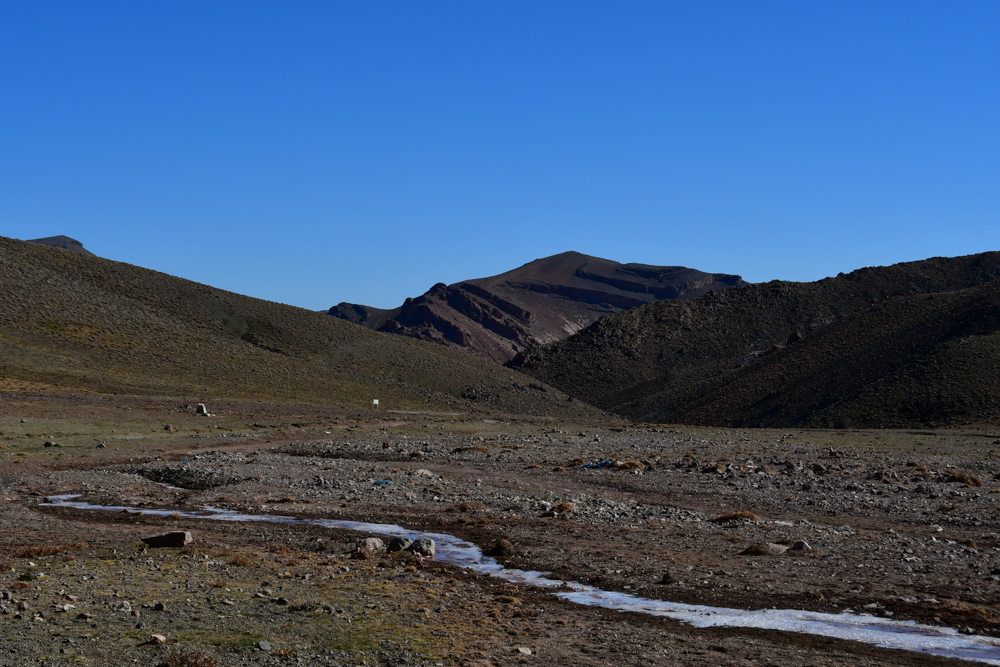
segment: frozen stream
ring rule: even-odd
[[[480,547],[451,535],[409,530],[400,526],[331,519],[304,519],[286,516],[245,514],[211,507],[195,512],[96,505],[77,500],[78,495],[51,496],[42,505],[119,512],[126,511],[151,515],[166,515],[225,521],[262,522],[319,526],[393,537],[417,538],[427,536],[436,542],[438,560],[515,583],[553,589],[554,596],[583,605],[671,618],[701,628],[717,626],[754,628],[804,633],[862,642],[882,647],[916,651],[948,657],[977,661],[1000,666],[1000,638],[960,634],[954,629],[919,624],[912,621],[890,620],[867,615],[843,613],[837,614],[792,610],[767,609],[754,611],[677,603],[643,598],[619,592],[606,591],[578,583],[546,578],[546,573],[505,568],[491,558],[483,556]]]

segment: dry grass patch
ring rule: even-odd
[[[175,653],[168,656],[162,661],[156,667],[217,667],[221,664],[215,659],[203,653],[195,651],[188,651],[190,652]]]
[[[228,561],[230,565],[241,567],[248,567],[253,565],[253,561],[245,555],[237,553],[238,554],[233,554],[229,557]]]
[[[451,451],[452,454],[456,454],[469,452],[473,452],[487,454],[489,453],[489,449],[484,446],[470,446],[466,447],[460,447],[456,448]]]
[[[475,501],[465,501],[453,505],[448,508],[448,511],[455,512],[480,512],[487,511],[488,507],[483,503]]]
[[[983,483],[982,480],[963,471],[959,472],[953,473],[947,477],[945,481],[949,483],[956,483],[963,484],[968,487],[982,487]]]

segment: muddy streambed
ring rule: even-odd
[[[715,627],[739,627],[794,632],[862,642],[881,647],[922,652],[952,658],[976,661],[1000,666],[1000,639],[962,634],[953,629],[919,624],[913,621],[890,620],[863,614],[844,613],[834,614],[786,609],[747,610],[679,603],[643,598],[623,593],[603,590],[575,582],[552,579],[542,572],[504,568],[492,558],[484,556],[478,546],[449,534],[415,531],[394,525],[330,519],[309,519],[267,514],[248,514],[210,507],[197,511],[166,510],[90,504],[77,499],[79,495],[49,496],[43,505],[80,509],[182,517],[221,521],[262,522],[298,525],[311,525],[393,537],[434,539],[437,547],[436,560],[519,584],[551,589],[555,596],[574,603],[621,611],[668,617],[700,628]]]

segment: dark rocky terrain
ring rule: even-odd
[[[775,282],[749,285],[680,302],[662,301],[606,318],[568,339],[523,353],[509,365],[606,410],[635,419],[681,423],[744,426],[908,427],[992,422],[1000,418],[1000,401],[995,394],[1000,377],[1000,252],[863,269],[813,283]]]
[[[268,400],[363,406],[378,398],[382,407],[572,415],[599,414],[596,410],[567,399],[566,395],[520,374],[460,352],[421,341],[375,332],[323,314],[239,295],[123,263],[0,237],[0,389],[74,390],[180,396],[197,403],[212,395]]]
[[[574,252],[568,252],[531,262],[511,271],[491,277],[469,280],[451,285],[437,284],[421,297],[409,299],[399,308],[388,310],[342,302],[329,310],[329,314],[375,330],[407,336],[465,350],[475,355],[501,363],[510,360],[517,352],[562,339],[586,327],[601,317],[659,300],[686,299],[744,284],[740,276],[706,273],[688,268],[619,263]]]
[[[47,237],[36,239],[32,239],[27,242],[29,242],[67,250],[89,256],[95,256],[89,250],[85,249],[80,241],[63,235]]]

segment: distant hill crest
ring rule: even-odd
[[[96,256],[84,248],[83,244],[78,240],[62,235],[54,236],[28,240],[29,242],[67,250],[89,256]]]
[[[329,314],[375,330],[393,333],[462,349],[478,356],[502,363],[508,361],[521,351],[562,339],[590,325],[601,317],[663,299],[687,299],[745,284],[738,275],[704,272],[680,266],[659,266],[631,263],[624,264],[571,251],[535,260],[513,270],[494,276],[463,281],[449,285],[438,283],[421,296],[407,299],[399,308],[381,309],[343,302],[328,310]]]

